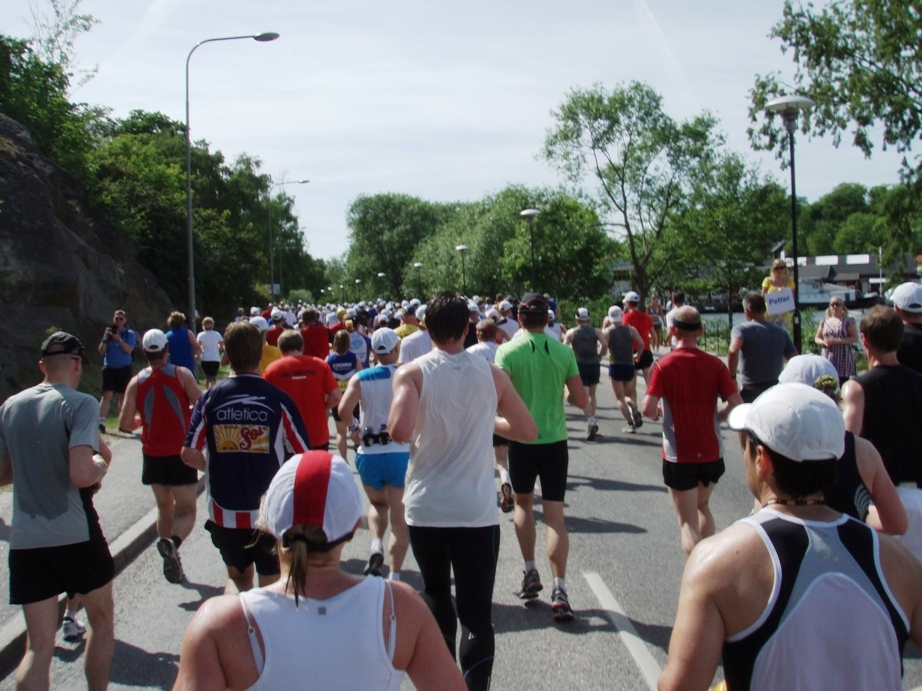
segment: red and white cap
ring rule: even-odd
[[[331,547],[351,537],[362,514],[362,499],[351,469],[341,457],[325,451],[310,451],[290,458],[280,469],[273,479],[266,493],[261,510],[260,523],[269,533],[280,540],[289,529],[296,525],[312,525],[321,527],[327,539],[327,547]]]

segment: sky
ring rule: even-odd
[[[76,42],[78,64],[100,68],[96,77],[71,95],[74,100],[109,107],[116,118],[136,109],[162,112],[179,122],[185,119],[185,60],[191,49],[206,38],[277,32],[281,38],[264,44],[250,39],[209,43],[196,49],[189,65],[192,139],[204,139],[230,161],[243,152],[258,159],[275,182],[310,178],[310,184],[288,186],[311,255],[329,260],[348,250],[347,209],[357,196],[399,192],[435,202],[476,201],[509,185],[556,186],[566,182],[549,163],[536,158],[558,107],[571,89],[644,81],[662,94],[664,111],[679,121],[710,111],[718,118],[729,145],[789,186],[789,174],[771,154],[752,152],[748,139],[748,95],[756,74],[793,72],[791,60],[767,34],[781,15],[783,0],[465,0],[390,0],[83,0],[78,9],[101,22]],[[845,181],[871,185],[896,183],[900,159],[895,153],[876,151],[870,161],[846,142],[837,150],[830,139],[798,137],[796,151],[797,193],[811,202]],[[29,0],[4,0],[0,5],[0,33],[20,38],[32,35]],[[32,0],[47,10],[47,0]]]

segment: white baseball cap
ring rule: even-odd
[[[640,303],[640,298],[638,293],[634,291],[630,291],[626,293],[625,292],[623,300],[625,302],[636,303]]]
[[[324,451],[310,451],[290,458],[278,471],[267,490],[260,512],[259,524],[280,541],[288,530],[297,525],[312,525],[321,527],[327,539],[327,544],[317,551],[322,551],[351,538],[362,513],[362,499],[350,467],[340,456]]]
[[[621,323],[623,318],[623,309],[617,306],[611,306],[608,311],[608,315],[610,319],[613,323]]]
[[[269,330],[269,325],[267,321],[264,317],[260,316],[254,316],[249,319],[251,324],[257,328],[261,333]]]
[[[278,308],[274,308],[271,312],[271,319],[273,322],[278,321],[283,321],[286,317],[285,312]]]
[[[835,391],[839,390],[839,376],[837,370],[830,360],[821,356],[813,354],[804,354],[793,357],[789,360],[779,377],[779,383],[784,384],[798,382],[812,387],[821,376],[831,376],[836,382]]]
[[[142,348],[145,352],[152,353],[160,353],[167,347],[168,343],[167,337],[161,329],[150,329],[144,335],[142,341]]]
[[[914,313],[922,313],[922,284],[910,282],[906,282],[898,286],[892,293],[891,298],[894,305],[904,311]]]
[[[427,311],[427,304],[421,304],[416,309],[415,315],[418,321],[423,322]]]
[[[254,306],[250,308],[250,315],[253,316],[259,316],[261,315],[261,311],[258,306]]]
[[[501,302],[499,306],[499,310],[501,313],[504,312],[512,310],[512,304],[508,301],[505,300]]]
[[[813,387],[800,383],[787,383],[774,386],[758,397],[753,403],[739,405],[731,411],[728,422],[731,429],[750,432],[764,445],[779,454],[796,462],[837,459],[844,454],[845,427],[842,413],[832,399]]]
[[[385,354],[392,352],[399,342],[400,338],[393,329],[383,327],[376,329],[372,335],[372,348],[376,353]]]
[[[586,321],[590,319],[589,312],[587,308],[579,308],[575,316],[576,320],[581,321]]]

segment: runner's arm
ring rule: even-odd
[[[644,416],[654,421],[658,420],[659,416],[659,408],[660,398],[646,394],[641,405],[641,411]]]
[[[581,409],[586,407],[588,400],[586,389],[583,385],[580,376],[577,374],[566,379],[567,397],[567,402],[576,407]]]
[[[422,384],[422,372],[416,363],[412,362],[397,369],[394,381],[394,396],[388,419],[388,427],[392,439],[399,443],[406,443],[410,441],[415,424]]]
[[[197,383],[194,374],[186,368],[182,367],[176,368],[177,376],[190,403],[194,406],[202,394],[202,392]]]
[[[129,434],[133,433],[133,421],[137,411],[136,400],[138,381],[137,375],[130,380],[130,381],[122,397],[122,408],[119,416],[118,425],[119,431]]]
[[[494,365],[490,365],[497,396],[497,411],[499,415],[495,420],[494,433],[500,436],[514,441],[531,442],[537,437],[537,426],[529,410],[515,389],[507,373]]]
[[[207,470],[207,464],[205,454],[201,451],[184,445],[181,452],[181,459],[185,464],[204,472]]]
[[[93,447],[86,445],[79,445],[69,449],[69,477],[74,486],[80,489],[90,487],[103,479],[108,470],[108,464],[104,459],[98,460],[94,458],[95,454]]]
[[[173,691],[225,691],[229,685],[222,663],[221,647],[218,641],[218,632],[222,635],[224,643],[232,640],[222,624],[228,619],[227,606],[223,601],[228,595],[205,602],[193,618],[184,634],[181,648],[180,665]],[[253,671],[255,673],[255,661],[252,661]],[[238,659],[242,660],[246,655],[241,654]],[[248,657],[252,660],[252,652]],[[235,603],[238,609],[241,605]]]
[[[860,475],[871,496],[873,502],[866,520],[867,523],[876,529],[892,535],[902,535],[908,530],[908,518],[899,495],[883,464],[882,458],[872,443],[865,439],[856,436],[854,440],[857,466]]]
[[[722,422],[727,420],[728,417],[733,408],[743,403],[740,393],[734,393],[727,398],[727,403],[719,412],[719,418]]]
[[[842,390],[843,398],[843,413],[846,430],[852,432],[856,437],[861,435],[863,425],[864,409],[865,403],[863,389],[861,385],[854,380],[850,380],[845,383]]]
[[[197,339],[190,329],[187,333],[190,344],[193,349],[193,355],[200,356],[203,350],[202,346]]]
[[[731,341],[728,351],[728,361],[727,363],[731,378],[736,378],[740,356],[740,352],[743,344],[743,339],[735,336]]]

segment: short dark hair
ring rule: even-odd
[[[302,311],[301,316],[302,321],[305,325],[309,325],[315,323],[319,317],[318,312],[312,308],[308,308]]]
[[[519,309],[519,317],[524,328],[534,328],[540,326],[547,326],[549,317],[548,312],[529,312]]]
[[[751,292],[744,297],[743,302],[744,309],[745,309],[755,314],[764,314],[767,310],[766,304],[764,298],[760,293],[755,292]]]
[[[304,346],[304,341],[300,331],[293,329],[287,329],[279,336],[277,344],[281,352],[288,353],[303,350]]]
[[[224,332],[225,350],[233,370],[238,371],[252,370],[259,367],[262,358],[263,346],[263,339],[261,331],[247,321],[231,322]]]
[[[178,311],[173,311],[169,316],[167,322],[168,326],[172,329],[178,329],[182,327],[186,319],[184,314]]]
[[[673,294],[673,303],[675,304],[684,305],[686,298],[684,291],[675,291]]]
[[[461,338],[468,326],[470,314],[467,300],[456,291],[440,291],[428,301],[425,319],[430,336],[435,343],[444,344]]]
[[[895,310],[886,306],[878,305],[873,307],[863,316],[860,326],[861,333],[866,336],[870,345],[876,350],[882,353],[888,353],[897,351],[901,342],[904,330],[903,322]]]
[[[749,433],[750,443],[763,446],[766,451],[773,468],[777,488],[783,493],[795,500],[802,499],[821,492],[825,494],[832,490],[835,483],[838,464],[838,459],[834,458],[828,460],[799,462],[789,458],[771,449],[755,436]]]

